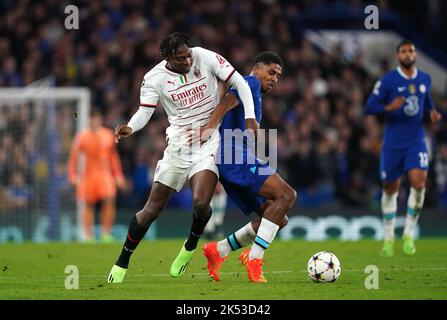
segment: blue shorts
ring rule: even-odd
[[[383,146],[380,159],[380,174],[382,182],[390,182],[399,179],[400,177],[411,169],[417,169],[428,170],[429,164],[427,148],[425,142],[421,141],[406,148],[394,148]]]
[[[259,195],[258,192],[268,178],[275,173],[275,169],[271,168],[268,164],[263,163],[256,159],[255,164],[216,164],[219,171],[219,179],[230,199],[247,215],[257,211],[264,204],[267,199]],[[258,171],[262,168],[261,175]]]

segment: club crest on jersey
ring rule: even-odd
[[[406,98],[406,104],[403,109],[404,113],[408,116],[414,116],[418,114],[419,110],[418,97],[416,96],[410,96]]]
[[[201,73],[199,69],[195,67],[194,70],[194,75],[196,78],[200,78],[201,77]]]
[[[416,88],[414,84],[410,84],[408,88],[410,93],[411,94],[415,94],[416,92]]]
[[[426,86],[424,84],[420,84],[419,89],[419,90],[421,93],[425,93],[426,91]]]

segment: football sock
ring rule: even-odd
[[[187,251],[191,251],[195,249],[200,238],[208,221],[209,221],[212,214],[212,211],[210,207],[208,213],[205,217],[201,217],[197,212],[195,209],[193,212],[193,221],[191,229],[189,236],[184,245],[184,246]]]
[[[226,193],[221,193],[219,194],[215,194],[212,199],[210,205],[213,211],[213,213],[210,219],[205,228],[205,231],[209,233],[218,232],[219,232],[221,226],[222,226],[225,213],[225,210],[227,201],[227,197]]]
[[[383,215],[384,226],[385,232],[385,240],[394,240],[394,232],[396,216],[397,208],[397,202],[398,192],[391,195],[389,195],[384,191],[382,191],[381,204],[382,211]]]
[[[197,246],[198,240],[200,239],[201,235],[202,234],[196,234],[192,231],[191,231],[188,238],[185,243],[184,246],[187,251],[191,251],[195,249]]]
[[[248,245],[254,241],[256,237],[256,233],[253,228],[251,222],[246,225],[225,239],[218,242],[217,245],[217,249],[221,258],[225,257],[231,252],[239,249]]]
[[[265,251],[274,239],[278,230],[279,230],[279,226],[268,220],[264,218],[262,218],[254,243],[249,253],[249,260],[257,259],[261,259],[263,256]]]
[[[411,237],[413,236],[415,226],[418,220],[420,213],[422,209],[425,197],[425,188],[419,191],[411,187],[410,193],[407,204],[407,208],[406,221],[404,229],[403,235]]]
[[[145,228],[140,225],[137,220],[135,215],[130,224],[128,231],[127,237],[124,244],[122,251],[118,259],[115,264],[123,268],[128,268],[130,257],[138,245],[141,240],[145,235],[149,227]]]

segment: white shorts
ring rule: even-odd
[[[175,157],[170,156],[169,153],[165,152],[163,158],[158,161],[154,176],[154,182],[159,182],[179,192],[188,178],[188,180],[195,174],[204,170],[209,170],[214,172],[219,178],[218,170],[215,161],[215,156],[211,155],[205,156],[198,161],[193,162],[183,161]]]

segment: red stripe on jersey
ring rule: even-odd
[[[183,117],[179,117],[179,119],[186,119],[202,114],[211,110],[215,108],[213,107],[208,109],[207,110],[200,113],[196,114],[186,117],[182,118]],[[210,101],[204,104],[197,107],[196,108],[206,105],[212,102],[212,100],[210,100]]]
[[[181,88],[191,85],[200,81],[206,79],[206,77],[204,77],[191,83],[188,83],[177,88],[176,89],[168,90],[168,92],[172,92],[176,91]]]
[[[140,103],[140,106],[146,107],[155,108],[158,106],[156,105],[148,104],[144,104]]]
[[[210,118],[211,116],[212,115],[207,115],[206,117],[196,120],[197,121],[202,121]],[[193,124],[191,123],[187,123],[189,124],[179,125],[177,126],[179,127],[190,126]]]
[[[227,82],[229,80],[236,70],[234,68],[233,70],[229,75],[224,82]]]

